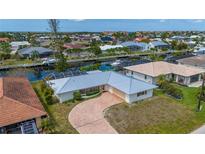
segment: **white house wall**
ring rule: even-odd
[[[62,103],[68,100],[74,99],[73,98],[73,92],[68,92],[66,93],[55,95],[59,98],[60,102],[61,103]]]
[[[136,72],[131,73],[133,72],[128,70],[126,72],[127,77],[128,76],[132,76],[133,78],[148,82],[149,83],[155,84],[155,81],[153,77]],[[145,78],[146,75],[146,79]]]
[[[128,98],[126,98],[128,103],[131,103],[142,100],[149,98],[153,96],[153,90],[147,90],[147,94],[145,95],[139,96],[138,98],[137,94],[138,93],[129,95],[125,96]]]

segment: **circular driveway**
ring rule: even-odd
[[[106,92],[101,94],[101,96],[91,99],[90,99],[79,104],[73,108],[68,117],[71,124],[79,133],[84,134],[116,134],[117,132],[106,120],[104,117],[103,111],[107,108],[113,105],[123,102],[124,101],[120,98],[114,95],[109,93],[110,92]]]

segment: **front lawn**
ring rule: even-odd
[[[166,134],[183,133],[189,133],[199,127],[205,123],[205,110],[203,107],[201,112],[196,112],[196,106],[197,100],[196,96],[199,88],[191,88],[177,85],[173,84],[182,90],[184,96],[182,100],[177,100],[164,94],[159,90],[155,90],[155,97],[130,105],[124,103],[113,106],[105,112],[105,117],[114,128],[120,133],[162,133]]]
[[[48,105],[45,101],[44,95],[42,93],[40,89],[40,82],[42,82],[43,81],[39,81],[32,84],[32,85],[41,101],[51,120],[54,125],[54,132],[52,133],[65,134],[74,134],[78,133],[71,125],[68,120],[68,115],[74,106],[78,104],[80,102],[72,103],[74,102],[64,103],[57,103],[50,105]]]

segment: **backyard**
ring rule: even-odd
[[[161,90],[156,90],[154,97],[144,101],[130,105],[124,103],[113,106],[106,111],[105,114],[106,118],[113,127],[120,133],[161,133],[165,134],[182,133],[189,133],[191,132],[205,123],[205,110],[203,107],[201,112],[196,112],[196,108],[197,98],[196,96],[199,90],[198,88],[191,88],[177,85],[173,85],[177,87],[182,90],[183,94],[183,100],[177,100],[167,95],[163,94]]]

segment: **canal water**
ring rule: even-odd
[[[42,80],[48,77],[50,79],[54,79],[72,76],[87,74],[85,71],[81,71],[80,68],[82,66],[88,66],[96,63],[100,63],[100,65],[98,69],[101,71],[118,71],[122,70],[123,67],[133,65],[140,64],[148,62],[151,62],[148,60],[130,59],[121,59],[117,61],[119,61],[119,64],[115,66],[111,65],[116,61],[97,62],[91,63],[86,63],[80,64],[76,66],[69,67],[65,72],[58,72],[52,67],[42,68],[44,67],[34,68],[33,69],[23,68],[15,69],[7,71],[0,71],[0,77],[12,76],[21,77],[27,77],[29,81],[34,82],[40,80]]]

